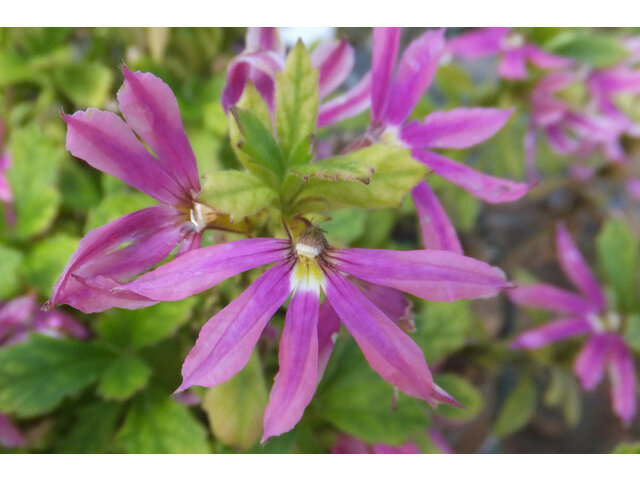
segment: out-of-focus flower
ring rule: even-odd
[[[324,100],[346,81],[354,65],[354,50],[345,40],[325,40],[315,47],[311,54],[312,66],[319,68],[319,94],[321,102],[318,114],[318,127],[329,125],[354,116],[366,110],[370,104],[371,75],[366,74],[358,84],[343,94],[329,100]],[[248,28],[244,51],[232,60],[227,71],[227,81],[222,94],[222,104],[226,110],[239,101],[247,81],[251,81],[273,111],[274,106],[275,84],[276,73],[282,70],[286,61],[285,48],[280,40],[277,28]]]
[[[554,55],[543,50],[534,44],[526,43],[525,37],[520,33],[516,32],[509,28],[481,28],[454,37],[447,43],[447,52],[452,55],[471,60],[483,58],[496,55],[500,56],[498,71],[501,77],[513,80],[522,80],[528,78],[527,61],[542,70],[553,70],[565,68],[572,64],[573,60]]]
[[[556,320],[520,335],[511,345],[515,348],[535,349],[574,336],[587,334],[588,338],[574,364],[574,370],[585,390],[591,390],[597,386],[608,367],[613,407],[616,414],[628,425],[634,416],[636,409],[636,383],[634,359],[621,334],[623,320],[619,314],[608,309],[607,302],[603,291],[565,228],[560,224],[557,229],[556,244],[559,263],[565,273],[581,294],[560,289],[551,285],[541,284],[530,286],[518,286],[507,293],[516,304],[557,312],[561,316]]]
[[[6,448],[17,448],[25,445],[26,441],[22,434],[19,430],[7,416],[0,414],[0,445]]]
[[[259,238],[236,241],[192,251],[121,287],[122,291],[132,292],[157,301],[174,301],[199,293],[240,272],[271,263],[277,262],[244,292],[205,324],[182,369],[183,381],[178,392],[196,384],[211,387],[227,380],[243,368],[268,320],[292,294],[279,347],[279,372],[276,377],[265,414],[263,440],[290,430],[299,421],[315,390],[317,382],[331,352],[341,321],[356,340],[372,368],[387,381],[408,395],[421,398],[434,405],[440,402],[455,404],[455,400],[434,383],[421,350],[388,316],[397,309],[386,293],[379,296],[367,286],[362,290],[345,278],[344,274],[392,291],[403,291],[428,300],[441,301],[492,296],[507,285],[502,272],[483,262],[451,252],[432,250],[401,252],[397,251],[331,248],[318,228],[310,226],[293,241]],[[319,305],[321,290],[325,292],[327,301]]]
[[[11,158],[8,152],[2,151],[3,143],[3,125],[0,121],[0,201],[3,205],[5,210],[5,217],[8,224],[10,225],[14,222],[13,211],[13,196],[12,191],[5,174],[11,166]]]
[[[332,448],[330,453],[335,454],[419,454],[421,453],[417,445],[411,441],[399,446],[394,446],[383,444],[378,444],[370,445],[355,437],[347,435],[341,434]]]
[[[92,109],[62,116],[68,126],[66,146],[71,153],[96,168],[120,179],[157,200],[161,204],[128,214],[88,233],[81,241],[55,286],[47,306],[66,303],[86,313],[102,311],[112,307],[139,308],[153,303],[148,299],[129,293],[114,294],[107,292],[119,282],[127,280],[155,266],[180,244],[180,254],[200,246],[202,231],[207,228],[234,229],[227,215],[220,215],[196,201],[200,186],[195,156],[183,128],[177,101],[169,86],[151,73],[132,72],[125,66],[123,70],[125,81],[117,96],[125,121],[114,113]],[[136,136],[136,134],[154,151],[155,157]]]

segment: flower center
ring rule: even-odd
[[[507,36],[504,40],[503,46],[508,49],[512,49],[519,48],[525,45],[525,39],[523,35],[519,33],[512,33]]]
[[[324,253],[329,246],[320,228],[311,225],[300,234],[295,243],[296,262],[291,277],[291,284],[292,290],[299,290],[312,291],[319,294],[320,288],[324,286],[325,276],[320,263],[325,262]]]
[[[622,329],[623,319],[617,312],[607,312],[600,315],[595,314],[589,317],[590,322],[594,325],[595,329],[600,332],[618,332]]]

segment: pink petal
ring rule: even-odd
[[[498,269],[478,260],[451,252],[432,250],[396,251],[352,248],[333,251],[337,268],[341,271],[366,281],[400,290],[428,300],[437,301],[452,301],[463,298],[473,298],[493,296],[508,285],[504,278],[504,274]]]
[[[372,40],[372,71],[371,104],[372,124],[376,125],[380,125],[385,123],[390,94],[391,85],[400,42],[401,32],[401,28],[374,28]]]
[[[67,124],[66,148],[75,156],[87,162],[93,167],[118,178],[161,202],[171,204],[180,204],[183,193],[179,184],[166,168],[147,151],[124,121],[114,113],[101,111],[96,109],[89,109],[85,111],[79,111],[71,115],[62,114],[62,118]]]
[[[551,285],[541,284],[530,286],[518,286],[507,291],[508,296],[514,303],[525,306],[558,312],[573,314],[584,314],[593,313],[593,306],[586,300],[574,293],[566,291]]]
[[[400,125],[405,121],[411,112],[433,80],[439,64],[444,47],[444,29],[428,31],[411,43],[404,52],[399,63],[396,77],[392,84],[386,118],[389,125]]]
[[[214,245],[190,251],[127,284],[122,285],[121,289],[139,294],[158,301],[176,301],[200,293],[239,273],[264,265],[285,259],[288,244],[282,240],[263,238],[252,238]]]
[[[504,126],[514,109],[505,110],[493,108],[458,108],[447,112],[435,112],[427,116],[422,123],[418,121],[412,121],[401,129],[400,136],[402,140],[413,148],[436,148],[459,149],[468,148],[489,139]]]
[[[614,411],[623,421],[628,427],[635,415],[637,398],[635,363],[633,356],[620,336],[613,334],[610,354],[609,373],[612,389],[611,393]]]
[[[84,325],[69,315],[59,310],[45,311],[39,310],[35,316],[33,324],[36,331],[54,336],[62,334],[71,336],[77,338],[85,339],[89,337],[89,331]]]
[[[159,78],[150,73],[131,72],[125,64],[123,70],[125,81],[117,95],[121,111],[128,124],[151,148],[159,159],[172,173],[180,185],[186,200],[190,200],[193,194],[198,193],[200,189],[196,159],[183,127],[177,100],[170,87]]]
[[[31,316],[36,309],[36,299],[34,294],[30,294],[15,298],[5,303],[0,304],[0,329],[5,326],[13,326],[25,323]]]
[[[333,124],[355,116],[366,110],[371,105],[371,74],[367,73],[357,85],[343,94],[336,97],[322,104],[319,109],[318,122],[317,126],[321,127]]]
[[[367,444],[358,438],[342,434],[338,435],[338,439],[332,448],[330,454],[371,454],[370,448]]]
[[[585,390],[591,390],[595,388],[602,378],[607,360],[609,347],[608,335],[597,334],[592,336],[585,344],[578,355],[574,364],[574,371]]]
[[[477,59],[500,53],[502,44],[509,32],[510,28],[479,28],[470,32],[462,34],[452,38],[447,44],[447,49],[453,54],[462,58],[471,59]]]
[[[377,444],[373,446],[373,454],[422,454],[419,448],[414,442],[408,442],[404,444],[399,446],[394,446],[383,444]]]
[[[369,364],[382,378],[408,395],[421,398],[433,405],[441,401],[456,403],[449,396],[438,391],[432,377],[420,348],[353,285],[341,275],[327,270],[327,283],[325,291],[328,299],[346,327],[356,340]]]
[[[439,201],[427,182],[423,181],[418,184],[411,192],[420,224],[423,244],[425,248],[429,249],[450,251],[462,255],[463,251],[455,229]]]
[[[547,52],[534,45],[527,45],[525,48],[529,61],[538,68],[548,70],[561,69],[569,67],[575,62],[572,59],[558,56]]]
[[[570,236],[564,225],[558,223],[556,237],[556,245],[559,261],[562,268],[565,273],[576,287],[583,293],[585,298],[595,306],[599,310],[604,310],[606,307],[606,300],[603,292],[594,276],[583,257]]]
[[[476,197],[489,203],[501,203],[515,201],[523,197],[528,191],[530,186],[526,184],[498,178],[481,173],[470,167],[429,151],[419,150],[412,150],[413,157],[431,168],[436,174],[443,177],[467,191]]]
[[[516,80],[523,80],[527,77],[526,58],[526,51],[524,47],[517,48],[506,51],[500,61],[498,68],[500,76],[507,79]]]
[[[102,311],[115,306],[122,308],[141,308],[154,302],[131,292],[109,292],[110,288],[117,286],[117,282],[126,280],[149,269],[165,258],[180,242],[184,236],[181,217],[176,210],[171,207],[162,205],[148,208],[128,214],[88,233],[80,242],[78,248],[71,257],[55,286],[47,306],[63,303],[68,304],[86,313]],[[90,283],[98,277],[103,277],[98,281]]]
[[[565,319],[556,320],[522,334],[512,343],[511,348],[536,349],[555,342],[571,337],[591,332],[592,328],[589,322],[583,318],[563,318]]]
[[[416,331],[413,315],[413,303],[401,292],[392,288],[378,285],[354,278],[352,281],[368,299],[392,321],[404,331],[410,333]]]
[[[328,363],[336,341],[340,328],[340,321],[337,314],[329,302],[325,300],[320,306],[319,310],[318,327],[318,372],[317,377],[319,381],[322,377]]]
[[[0,414],[0,445],[8,449],[21,447],[25,445],[26,441],[20,432],[7,416]]]
[[[346,41],[329,40],[321,43],[315,48],[311,54],[312,66],[319,68],[319,92],[320,100],[334,91],[345,81],[352,69],[354,64],[354,53],[353,49]]]
[[[301,290],[294,293],[286,314],[285,323],[279,347],[279,370],[276,376],[264,417],[264,431],[262,442],[273,436],[279,435],[292,429],[302,417],[304,410],[311,400],[316,388],[318,376],[318,326],[319,292]]]
[[[262,331],[271,317],[286,300],[290,293],[290,277],[291,265],[280,263],[267,271],[238,297],[210,319],[202,328],[195,345],[189,353],[182,367],[183,382],[177,390],[179,392],[195,385],[211,387],[230,379],[245,366]]]
[[[245,50],[257,51],[260,50],[272,51],[284,56],[284,45],[280,42],[279,29],[275,27],[248,27],[245,42]]]

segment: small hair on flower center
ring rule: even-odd
[[[323,234],[323,230],[318,227],[314,226],[310,226],[302,232],[297,239],[295,247],[298,257],[315,258],[322,254],[329,246]]]

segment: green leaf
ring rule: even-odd
[[[74,62],[67,65],[61,66],[55,70],[54,79],[57,86],[68,98],[74,102],[77,107],[93,107],[100,108],[105,104],[109,97],[113,80],[113,73],[110,69],[99,63]]]
[[[299,41],[289,54],[283,71],[276,74],[275,109],[275,117],[277,134],[285,158],[289,164],[293,153],[301,142],[307,141],[310,136],[315,132],[317,121],[319,97],[318,86],[318,70],[312,66],[310,55],[303,43]]]
[[[15,295],[19,289],[20,283],[19,271],[23,258],[23,254],[19,251],[10,248],[0,244],[0,277],[2,280],[0,283],[0,300],[8,299]]]
[[[427,174],[427,168],[410,157],[410,151],[401,148],[384,145],[376,145],[348,154],[351,159],[375,170],[368,185],[357,182],[330,182],[316,178],[311,178],[301,186],[296,198],[297,202],[293,209],[293,213],[301,213],[320,212],[333,209],[349,207],[368,208],[376,208],[400,205],[403,196],[421,180]]]
[[[467,380],[463,377],[453,374],[440,374],[435,378],[435,382],[465,407],[460,408],[445,404],[438,405],[437,414],[453,420],[467,421],[477,416],[481,411],[484,406],[483,398],[480,392]]]
[[[25,57],[11,50],[3,49],[0,52],[0,86],[4,87],[4,86],[16,83],[30,80],[32,77],[32,71],[29,67]]]
[[[635,352],[640,353],[640,314],[631,314],[633,315],[628,315],[624,331],[624,337],[625,341],[629,347],[633,349]]]
[[[123,356],[111,364],[105,372],[98,385],[97,391],[104,399],[111,400],[125,400],[146,386],[151,374],[151,369],[145,362],[133,356]]]
[[[624,313],[636,311],[639,307],[638,298],[639,291],[638,286],[639,251],[639,240],[625,222],[621,219],[611,218],[605,224],[597,239],[597,246],[599,258],[602,269],[615,296],[617,308]]]
[[[290,169],[290,172],[301,177],[305,180],[312,178],[336,182],[339,181],[355,181],[368,184],[375,170],[370,166],[362,162],[358,158],[354,159],[348,155],[324,159],[316,163],[296,166]]]
[[[399,393],[396,409],[392,408],[394,392],[392,386],[388,384],[375,373],[366,362],[355,341],[350,339],[341,345],[337,345],[325,376],[326,382],[314,401],[317,406],[318,414],[338,428],[369,443],[385,443],[393,445],[399,445],[407,441],[410,437],[424,432],[430,423],[425,402]]]
[[[327,231],[326,236],[329,243],[335,247],[343,247],[351,245],[353,242],[366,233],[366,225],[368,212],[363,210],[349,209],[344,210],[339,210],[333,213],[330,220],[321,223],[320,227]]]
[[[150,197],[138,192],[121,192],[110,194],[104,197],[97,207],[93,208],[89,213],[85,227],[85,231],[89,231],[101,226],[124,215],[151,206],[156,202]]]
[[[192,308],[196,299],[192,297],[178,302],[165,302],[140,310],[131,310],[111,309],[103,314],[98,325],[98,330],[101,336],[114,344],[124,348],[130,348],[137,349],[151,345],[171,335],[189,319]]]
[[[640,442],[622,442],[616,446],[612,453],[617,454],[640,454]]]
[[[206,176],[203,189],[199,196],[198,200],[220,213],[229,214],[232,220],[238,220],[256,213],[268,206],[277,196],[277,192],[266,184],[256,176],[248,172],[230,170],[217,172]]]
[[[216,438],[226,445],[243,450],[247,450],[259,441],[262,431],[263,413],[268,400],[268,394],[262,371],[262,367],[258,355],[254,352],[244,369],[229,380],[208,390],[203,401],[203,408],[208,416],[211,430]]]
[[[200,422],[196,420],[187,407],[174,401],[165,393],[155,390],[151,390],[136,398],[128,411],[123,425],[118,435],[118,439],[127,453],[138,454],[191,454],[210,453],[206,430]]]
[[[505,401],[497,420],[493,428],[493,433],[498,436],[504,437],[512,434],[524,427],[529,421],[534,414],[537,402],[537,393],[536,388],[530,377],[523,377],[515,388],[511,392]]]
[[[547,46],[549,50],[558,55],[572,58],[582,63],[586,63],[596,68],[603,68],[617,64],[628,56],[628,52],[620,40],[614,36],[606,34],[599,34],[591,31],[587,33],[575,32],[569,32],[556,36]]]
[[[23,270],[25,279],[44,296],[49,296],[56,281],[62,272],[69,259],[78,246],[79,239],[63,234],[57,234],[37,243],[24,262]]]
[[[26,417],[41,414],[53,409],[67,396],[78,392],[97,380],[103,373],[113,360],[113,354],[100,345],[71,339],[59,339],[35,335],[26,342],[3,348],[0,352],[0,411],[11,413]]]
[[[115,432],[117,424],[122,408],[120,404],[116,403],[97,402],[84,407],[79,411],[74,424],[70,432],[61,438],[61,443],[59,449],[59,453],[81,454],[82,453],[111,453],[110,448]]]
[[[99,185],[87,169],[82,167],[74,162],[70,160],[63,163],[60,179],[60,189],[63,195],[62,200],[65,205],[76,210],[85,210],[95,206],[100,202],[101,196]]]

